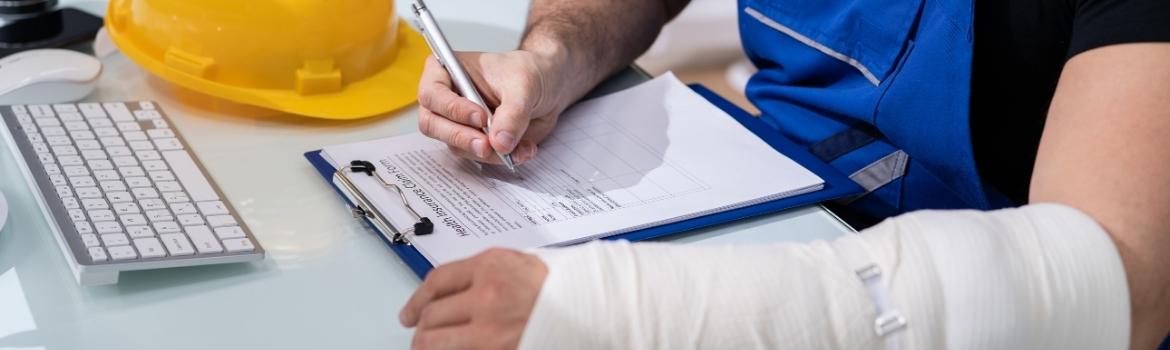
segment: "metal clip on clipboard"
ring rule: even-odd
[[[368,161],[357,160],[349,162],[351,164],[335,171],[334,177],[341,185],[346,194],[355,205],[351,209],[354,218],[367,218],[383,236],[393,244],[410,244],[408,235],[424,235],[432,233],[434,229],[433,222],[428,218],[418,214],[409,203],[404,193],[398,185],[386,181],[381,175],[377,173],[374,164]],[[415,222],[411,227],[405,230],[400,230],[392,224],[354,184],[348,175],[352,173],[362,173],[376,178],[383,187],[397,194],[408,213],[414,218]]]

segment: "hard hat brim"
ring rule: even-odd
[[[340,92],[312,95],[302,95],[292,90],[262,89],[233,86],[194,76],[168,65],[153,57],[115,30],[108,31],[109,36],[126,56],[146,70],[170,82],[198,92],[238,102],[310,117],[344,120],[364,118],[384,114],[412,104],[416,100],[418,83],[427,57],[430,53],[423,37],[411,27],[400,21],[398,31],[398,51],[393,63],[381,71],[362,80],[348,83]],[[107,27],[111,27],[109,21],[107,17]]]

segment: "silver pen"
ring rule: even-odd
[[[459,94],[477,104],[486,111],[492,113],[476,89],[474,84],[459,61],[431,13],[422,0],[414,0],[411,7],[418,21],[418,25],[430,48],[438,61],[448,72],[456,86]],[[516,167],[510,154],[504,154],[497,151],[496,154],[510,171],[516,172]],[[487,117],[487,124],[482,130],[486,135],[490,132],[492,116]]]

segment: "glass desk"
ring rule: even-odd
[[[0,233],[0,349],[183,349],[232,348],[407,349],[412,331],[398,326],[397,313],[420,281],[366,226],[352,218],[341,200],[300,155],[327,145],[415,132],[417,112],[412,106],[387,116],[348,122],[316,120],[284,115],[199,96],[149,76],[118,54],[105,59],[105,70],[92,101],[154,100],[160,103],[269,254],[265,260],[255,263],[130,272],[121,274],[119,285],[80,288],[74,281],[8,147],[0,141],[0,188],[11,205],[8,223]],[[474,1],[454,0],[432,4],[457,49],[502,51],[515,46],[526,15],[527,0]],[[668,241],[703,244],[752,243],[829,239],[852,231],[824,208],[813,206],[673,237]],[[609,88],[627,86],[645,78],[630,70],[609,81]],[[105,7],[99,2],[65,2],[99,14]],[[400,1],[401,14],[408,2]]]

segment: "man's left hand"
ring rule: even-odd
[[[492,249],[473,257],[437,267],[432,270],[401,311],[400,320],[405,327],[416,327],[412,349],[515,349],[519,344],[522,334],[548,272],[547,266],[536,256],[508,249]]]

